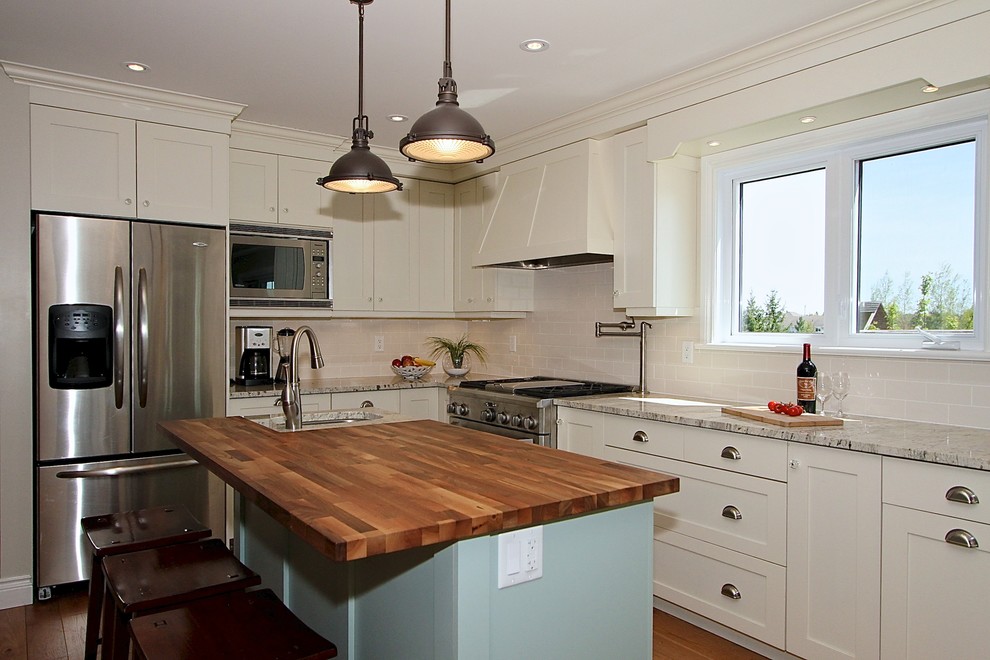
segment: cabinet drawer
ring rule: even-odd
[[[685,460],[727,470],[783,481],[787,480],[787,443],[783,441],[735,433],[690,427],[684,427],[682,432],[683,442],[683,455]]]
[[[654,498],[655,525],[781,565],[786,564],[786,485],[778,482],[615,448],[607,447],[604,459],[662,472],[681,479],[679,492]]]
[[[270,396],[229,399],[227,407],[227,416],[278,415],[282,415],[282,409],[277,404],[279,397],[274,394]],[[330,394],[301,394],[302,412],[321,412],[330,410]]]
[[[374,407],[400,413],[400,394],[398,390],[369,390],[367,391],[337,392],[332,394],[332,403],[333,409],[354,409],[362,407],[368,401]]]
[[[986,524],[990,524],[990,472],[893,458],[884,457],[882,465],[882,502],[931,512]]]
[[[608,415],[605,420],[604,433],[605,445],[660,456],[679,459],[683,457],[683,430],[688,428],[682,425],[672,424],[624,416]]]
[[[783,567],[665,530],[657,530],[654,543],[654,595],[669,601],[778,648],[784,648],[785,632],[785,571]],[[726,595],[736,593],[738,599]]]

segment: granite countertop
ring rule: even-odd
[[[626,416],[811,444],[982,470],[990,470],[990,430],[882,418],[860,417],[847,418],[842,427],[806,427],[786,428],[723,414],[721,405],[738,405],[730,402],[709,402],[714,405],[676,405],[680,397],[651,394],[649,398],[668,398],[676,402],[668,404],[632,400],[633,395],[557,399],[554,403],[559,406]]]
[[[166,421],[160,424],[177,445],[303,540],[333,560],[344,561],[496,533],[649,500],[679,490],[679,479],[660,473],[533,445],[478,431],[426,420],[337,426],[283,433],[240,417]]]
[[[410,381],[394,375],[383,376],[315,379],[301,380],[299,391],[303,394],[316,394],[340,392],[390,390],[407,389],[429,387],[442,388],[455,386],[465,380],[474,380],[494,378],[485,374],[471,374],[466,377],[449,377],[442,370],[438,373],[431,373],[419,379]],[[230,385],[229,398],[235,399],[278,395],[282,389],[282,384],[254,386]]]

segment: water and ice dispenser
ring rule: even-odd
[[[50,306],[48,312],[49,336],[49,385],[55,389],[92,389],[110,386],[112,382],[113,328],[113,312],[110,306],[86,304],[62,304]]]

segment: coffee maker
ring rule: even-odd
[[[239,385],[272,385],[271,369],[271,346],[272,326],[235,326],[235,357],[238,361],[237,375],[233,381]]]

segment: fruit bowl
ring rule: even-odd
[[[416,380],[421,378],[432,370],[433,366],[426,366],[415,365],[411,366],[391,366],[392,371],[396,374],[407,380]]]

